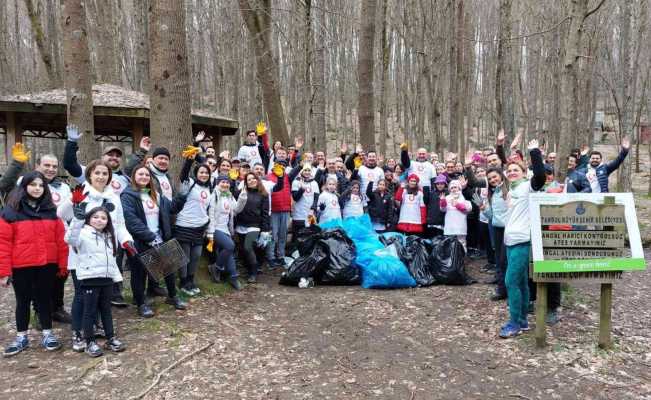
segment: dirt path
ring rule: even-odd
[[[613,310],[615,349],[609,353],[596,349],[597,287],[582,285],[566,293],[562,323],[550,330],[550,346],[545,352],[534,349],[533,332],[507,342],[497,338],[497,328],[508,317],[505,304],[488,301],[492,286],[481,284],[463,287],[437,287],[390,291],[364,290],[358,287],[322,287],[303,289],[278,286],[276,276],[264,275],[260,284],[237,293],[196,299],[188,312],[175,314],[166,308],[157,318],[145,321],[135,318],[133,308],[115,313],[121,336],[129,346],[127,352],[94,360],[66,349],[49,355],[36,346],[15,358],[0,360],[1,399],[126,399],[146,389],[161,370],[203,345],[214,344],[173,369],[147,394],[146,399],[591,399],[651,399],[651,270],[630,275],[616,286]],[[0,300],[4,304],[0,337],[4,341],[13,335],[11,291],[4,291]],[[474,264],[471,268],[472,275],[485,278]],[[57,331],[68,339],[69,332]]]

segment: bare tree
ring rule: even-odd
[[[375,148],[375,114],[373,82],[374,78],[374,58],[375,28],[377,4],[377,0],[362,0],[361,13],[361,31],[359,43],[359,55],[357,68],[358,78],[358,117],[360,132],[360,142],[365,149]]]

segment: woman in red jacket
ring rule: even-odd
[[[58,350],[62,346],[52,332],[51,305],[50,300],[56,275],[63,277],[67,272],[68,247],[64,240],[64,226],[61,220],[57,218],[56,212],[46,180],[40,172],[33,171],[25,175],[20,184],[10,194],[5,207],[0,214],[0,285],[7,287],[13,283],[16,300],[16,312],[17,338],[4,351],[4,357],[15,355],[29,346],[27,335],[30,314],[30,300],[34,299],[37,305],[40,323],[43,329],[43,336],[41,344],[47,351]]]

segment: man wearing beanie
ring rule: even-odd
[[[169,150],[164,147],[155,147],[152,153],[152,159],[147,165],[151,173],[157,184],[158,191],[169,200],[173,200],[174,191],[171,177],[169,176],[168,171],[171,156]],[[140,142],[140,148],[130,156],[124,171],[130,175],[134,168],[145,160],[147,154],[151,148],[150,138],[146,137]]]

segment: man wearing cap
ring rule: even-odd
[[[153,151],[151,161],[147,163],[147,166],[157,184],[158,192],[169,200],[173,200],[174,191],[172,178],[169,176],[168,171],[171,155],[168,149],[164,147],[156,147]],[[125,167],[125,172],[130,174],[136,166],[142,164],[151,148],[151,141],[149,137],[142,137],[140,144],[139,149],[131,155]]]

